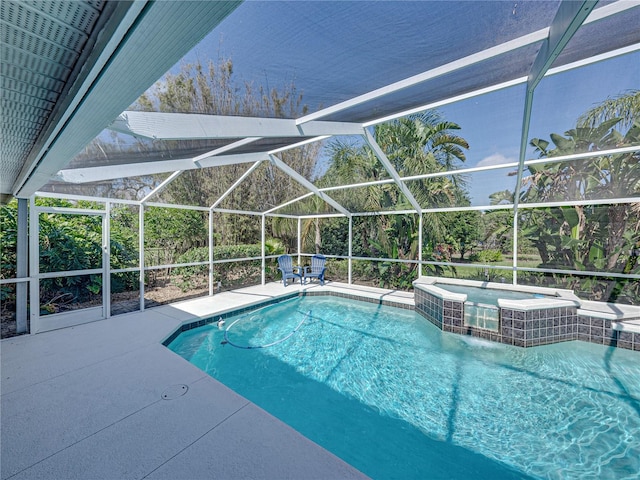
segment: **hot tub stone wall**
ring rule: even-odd
[[[415,291],[415,310],[443,331],[469,335],[489,340],[522,347],[528,347],[576,340],[640,351],[640,333],[620,331],[612,329],[612,320],[577,313],[577,307],[546,308],[530,311],[500,308],[500,327],[498,332],[471,326],[464,325],[463,302],[446,300],[416,287]]]
[[[615,345],[616,347],[630,349],[637,351],[640,351],[640,333],[636,332],[614,331],[615,335],[614,340],[615,343],[611,343],[611,345]]]
[[[612,329],[612,320],[600,318],[589,315],[578,315],[577,324],[576,339],[593,343],[633,350],[640,351],[640,333],[636,332],[622,331]],[[631,321],[640,319],[626,319]]]
[[[415,309],[429,321],[439,328],[443,330],[444,308],[444,300],[421,289],[415,289],[414,294]]]
[[[535,346],[574,340],[577,320],[577,307],[561,307],[559,308],[547,308],[527,311],[501,308],[501,325],[500,329],[503,339],[503,343],[526,347]]]

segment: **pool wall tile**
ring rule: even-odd
[[[465,318],[456,316],[451,310],[464,307],[461,302],[437,303],[440,299],[416,288],[416,310],[421,313],[432,323],[445,331],[467,334],[511,345],[527,347],[577,340],[640,351],[640,333],[613,331],[611,320],[594,316],[578,315],[576,306],[541,309],[529,311],[500,308],[498,327],[496,332],[474,326],[465,329],[460,327],[459,319]]]

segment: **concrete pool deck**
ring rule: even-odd
[[[413,294],[330,282],[324,288],[314,284],[305,286],[271,283],[117,316],[109,319],[34,335],[9,338],[0,342],[1,376],[1,479],[139,479],[261,478],[268,479],[302,478],[347,479],[366,478],[363,474],[212,378],[163,346],[161,342],[184,323],[302,290],[348,293],[413,305]]]

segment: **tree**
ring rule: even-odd
[[[260,116],[282,118],[294,118],[305,114],[308,109],[293,82],[273,88],[257,86],[235,77],[232,59],[222,59],[217,61],[184,63],[177,73],[169,73],[139,98],[131,108],[136,110],[221,115]],[[231,142],[227,140],[159,140],[131,137],[117,132],[98,138],[81,153],[83,161],[104,163],[105,158],[112,163],[133,155],[145,162],[177,158],[188,158],[212,151]],[[163,191],[154,199],[166,203],[211,207],[250,166],[245,163],[184,171]],[[241,186],[233,191],[220,206],[250,211],[263,211],[279,205],[296,196],[306,192],[299,184],[268,162],[264,162]],[[121,179],[96,185],[104,195],[140,199],[146,195],[169,175],[165,174],[131,179]],[[256,222],[254,217],[240,215],[224,217],[231,224],[217,225],[216,230],[224,233],[218,237],[219,244],[250,243],[260,236],[260,222]],[[320,146],[316,143],[279,153],[285,163],[307,178],[312,179]],[[244,236],[240,239],[237,232],[243,232]],[[263,148],[268,150],[269,142]]]
[[[585,270],[634,273],[640,269],[634,255],[640,236],[640,218],[632,213],[638,205],[616,204],[609,203],[604,205],[576,205],[569,207],[531,209],[523,214],[525,234],[538,249],[544,266]],[[597,200],[640,196],[640,153],[636,152],[604,155],[576,161],[566,161],[528,166],[529,175],[525,178],[521,201],[529,203],[562,200]],[[531,142],[542,159],[590,151],[598,151],[640,144],[640,129],[639,92],[632,92],[628,95],[607,101],[582,115],[576,127],[562,134],[550,134],[551,141],[534,138]],[[616,284],[611,281],[606,289],[600,289],[600,299],[608,299]],[[626,132],[617,129],[630,125]]]
[[[465,161],[464,149],[468,148],[467,141],[453,133],[459,126],[442,118],[437,112],[431,111],[376,126],[373,132],[374,137],[398,173],[402,176],[448,171]],[[361,250],[372,256],[394,259],[416,259],[418,246],[418,215],[361,216],[354,223],[354,238],[359,238],[359,244],[354,244],[354,249]],[[322,186],[368,182],[389,178],[388,173],[370,147],[350,141],[336,141],[330,144],[331,160],[328,170],[318,183]],[[331,196],[349,210],[359,212],[413,208],[395,184],[385,183],[354,189],[332,191]],[[468,205],[469,201],[464,186],[464,178],[443,176],[425,180],[412,181],[408,188],[421,205],[438,206]],[[415,265],[384,262],[377,267],[381,285],[410,286],[410,279],[415,278]],[[445,239],[448,228],[441,215],[424,215],[425,241],[436,243]]]
[[[480,241],[481,215],[479,211],[461,211],[448,213],[446,222],[449,226],[448,231],[448,236],[455,249],[460,253],[460,259],[463,260],[466,253],[472,249]]]
[[[200,62],[182,65],[180,72],[166,75],[152,94],[142,95],[135,107],[142,110],[156,110],[164,112],[184,112],[219,115],[262,116],[281,118],[293,118],[307,112],[307,108],[302,102],[302,97],[293,82],[278,89],[255,88],[252,84],[235,80],[232,60],[226,59],[217,63],[209,62],[206,66]],[[269,163],[264,163],[239,187],[226,198],[224,203],[227,207],[250,211],[263,211],[281,204],[293,197],[307,192],[298,183]],[[168,202],[192,205],[210,206],[250,167],[245,164],[237,164],[183,172],[161,196]],[[222,244],[239,243],[250,243],[260,236],[260,223],[247,216],[235,216],[232,221],[232,228],[217,226],[216,231],[233,232],[231,236],[224,234],[218,239]],[[307,178],[312,177],[320,147],[317,143],[280,153],[283,162]],[[222,145],[219,141],[193,140],[194,141],[164,142],[162,146],[175,154],[184,151],[204,152],[213,150]],[[246,233],[241,239],[236,236],[239,230]]]

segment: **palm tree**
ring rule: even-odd
[[[594,128],[614,118],[621,118],[622,120],[620,127],[624,129],[632,126],[634,122],[638,120],[640,113],[640,90],[632,90],[625,94],[613,98],[609,98],[603,102],[589,110],[578,118],[578,125],[584,128]]]
[[[468,142],[452,132],[461,128],[456,124],[446,121],[434,110],[376,126],[372,134],[400,176],[408,176],[452,170],[466,160],[464,149],[469,148]],[[385,258],[416,259],[418,242],[418,228],[417,215],[393,216],[374,216],[362,218],[354,227],[362,240],[364,250]],[[352,142],[338,141],[330,145],[331,153],[331,164],[319,184],[328,185],[359,183],[389,178],[389,174],[369,146]],[[332,192],[332,197],[350,211],[376,211],[413,208],[396,186],[390,183]],[[408,187],[420,205],[439,206],[467,205],[469,201],[465,189],[465,179],[460,176],[444,176],[433,179],[411,181]],[[447,229],[440,215],[434,214],[424,216],[426,239],[434,242],[443,241]],[[416,267],[403,267],[404,272],[394,271],[395,266],[383,265],[380,275],[390,279],[400,276],[410,277]]]

